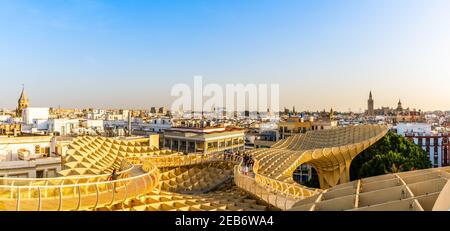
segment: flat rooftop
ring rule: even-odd
[[[228,137],[243,136],[245,130],[241,128],[225,128],[221,127],[217,128],[186,128],[180,127],[178,128],[174,128],[168,129],[164,131],[163,137],[183,139],[202,140],[216,139],[224,137]]]
[[[170,132],[184,132],[201,133],[208,134],[225,132],[238,131],[244,131],[244,129],[243,128],[229,127],[228,128],[224,127],[205,127],[201,128],[197,127],[173,127],[169,129],[165,129],[165,131]]]
[[[61,158],[59,157],[49,157],[45,158],[41,158],[32,160],[27,160],[7,161],[0,161],[0,169],[4,170],[7,169],[26,168],[32,168],[37,166],[38,165],[42,165],[57,164],[61,163]]]
[[[52,138],[52,136],[43,136],[35,135],[32,135],[28,136],[0,136],[0,144],[8,144],[25,143],[44,142],[50,142],[50,141]]]

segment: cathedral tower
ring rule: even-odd
[[[367,115],[370,116],[374,116],[374,101],[372,97],[372,93],[370,90],[368,104],[368,108]]]

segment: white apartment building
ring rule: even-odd
[[[30,107],[24,109],[22,117],[23,117],[23,123],[29,125],[36,123],[33,121],[37,120],[40,121],[44,121],[49,119],[49,108],[42,108],[34,107]]]
[[[90,120],[101,120],[105,119],[105,114],[104,114],[88,113],[87,114],[86,118]]]
[[[127,125],[127,121],[123,120],[105,120],[104,123],[104,127],[126,127]]]
[[[49,136],[27,136],[25,137],[0,137],[0,179],[3,177],[15,177],[32,178],[53,177],[57,177],[57,172],[61,170],[61,158],[56,153],[62,150],[55,137]]]
[[[163,130],[168,129],[170,129],[172,126],[172,120],[169,118],[156,118],[150,120],[149,123],[148,127],[151,132],[163,132]]]
[[[51,144],[52,136],[28,136],[26,137],[0,137],[0,161],[12,161],[19,160],[19,152],[28,152],[32,156],[50,156],[51,152]]]
[[[127,119],[127,116],[123,117],[125,116],[121,114],[115,114],[109,113],[105,115],[105,120],[110,121],[125,120]]]
[[[432,132],[432,129],[430,124],[424,123],[398,123],[396,126],[397,134],[400,135],[405,136],[405,134],[412,133],[423,133],[428,134]]]
[[[61,170],[61,158],[57,157],[46,157],[48,158],[43,158],[31,160],[21,160],[4,162],[0,161],[0,178],[11,178],[15,177],[24,178],[46,178],[57,177],[57,173]]]
[[[102,120],[96,119],[98,120],[92,119],[89,119],[82,121],[82,127],[90,129],[99,130],[103,130],[104,128],[104,120]]]
[[[25,133],[29,133],[38,134],[36,133],[44,134],[48,129],[49,112],[49,108],[43,108],[29,107],[31,108],[26,108],[23,110],[22,117],[22,132]]]
[[[80,121],[77,119],[50,119],[48,122],[48,132],[60,135],[66,135],[74,133],[80,126]]]

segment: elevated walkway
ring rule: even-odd
[[[56,211],[79,210],[92,210],[96,208],[122,202],[129,198],[134,198],[150,192],[158,186],[159,178],[159,173],[156,167],[149,167],[143,171],[141,166],[134,166],[126,171],[122,177],[114,181],[110,181],[104,176],[69,177],[44,179],[28,179],[28,181],[23,181],[26,179],[19,179],[16,181],[9,179],[4,179],[2,185],[0,185],[0,210],[35,211]],[[5,181],[10,182],[10,184],[6,186]]]
[[[127,169],[119,173],[119,179],[114,181],[108,180],[110,174],[79,176],[70,176],[66,177],[35,179],[27,178],[23,179],[17,178],[7,178],[1,179],[0,190],[0,210],[33,211],[57,211],[80,210],[94,210],[98,207],[110,206],[115,204],[122,203],[129,199],[135,198],[159,189],[160,174],[157,166],[164,167],[184,166],[202,164],[221,161],[236,163],[240,162],[241,158],[237,156],[222,154],[209,154],[205,155],[159,155],[137,158],[135,157],[127,159]]]
[[[254,167],[254,171],[260,174],[264,181],[268,179],[274,179],[291,184],[294,183],[292,179],[293,172],[302,164],[310,164],[315,168],[318,174],[321,188],[324,189],[340,184],[349,182],[350,178],[349,174],[351,162],[356,156],[379,140],[387,133],[388,129],[386,126],[376,125],[362,125],[315,131],[310,131],[304,134],[298,134],[278,142],[270,148],[251,150],[251,154],[255,162]]]
[[[130,148],[128,143],[112,141],[106,139],[98,140],[90,138],[81,139],[74,145],[79,147],[72,158],[74,162],[65,163],[70,169],[64,172],[70,176],[54,178],[34,179],[6,178],[0,179],[0,210],[37,211],[95,210],[114,207],[119,205],[133,207],[133,201],[140,201],[134,210],[172,210],[178,207],[188,210],[196,208],[200,210],[229,209],[234,207],[217,205],[196,199],[196,203],[202,203],[201,208],[188,206],[192,202],[184,199],[170,206],[160,207],[157,202],[149,207],[145,201],[153,201],[154,194],[163,195],[168,192],[160,191],[161,174],[160,169],[200,165],[217,162],[234,163],[234,181],[237,186],[253,195],[254,197],[282,210],[349,210],[353,211],[372,210],[450,210],[449,189],[450,168],[430,169],[386,175],[347,182],[349,164],[355,156],[381,138],[388,131],[383,126],[362,126],[336,129],[328,131],[295,136],[279,142],[272,148],[257,149],[250,152],[255,161],[252,172],[247,175],[242,173],[243,160],[240,156],[224,154],[188,155],[165,153],[150,155],[143,141],[138,143],[140,148]],[[323,189],[308,188],[292,181],[292,172],[303,163],[308,163],[317,168]],[[103,150],[97,159],[103,161],[101,171],[120,167],[119,179],[110,182],[108,174],[84,175],[69,175],[78,172],[88,172],[88,164],[94,164],[95,159],[90,159],[86,152],[93,153],[98,150]],[[116,156],[112,160],[102,145],[107,145]],[[139,152],[143,152],[145,156],[138,156]],[[169,198],[178,198],[178,196],[170,196]],[[110,159],[112,164],[107,164]],[[246,209],[258,209],[254,207]]]

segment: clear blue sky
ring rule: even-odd
[[[450,0],[314,0],[309,1],[265,0],[198,0],[105,1],[61,0],[0,0],[0,108],[14,108],[23,82],[26,88],[33,106],[149,108],[154,105],[170,104],[174,98],[170,97],[170,88],[177,83],[192,84],[193,75],[202,75],[206,83],[280,83],[281,105],[291,108],[294,104],[298,110],[321,110],[333,107],[338,110],[354,110],[365,109],[369,90],[373,90],[376,107],[387,106],[394,107],[400,97],[406,107],[450,110]]]

